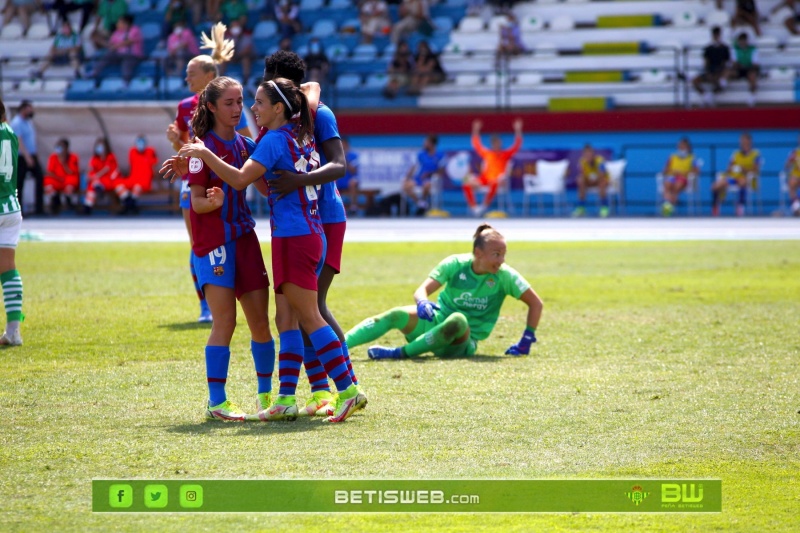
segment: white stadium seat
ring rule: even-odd
[[[725,27],[730,24],[730,15],[726,11],[720,10],[715,10],[708,14],[705,18],[705,22],[707,26],[716,26]]]
[[[18,39],[22,37],[23,29],[20,23],[13,22],[9,22],[8,24],[4,25],[2,29],[0,29],[0,39],[5,40],[11,40]]]
[[[50,31],[48,26],[46,22],[31,24],[26,36],[27,39],[50,39]]]
[[[482,19],[478,17],[473,17],[469,16],[462,19],[458,27],[459,31],[467,33],[473,33],[483,31],[484,27],[484,23]]]
[[[560,15],[551,20],[549,24],[549,29],[553,31],[569,31],[573,29],[575,25],[574,21],[570,16],[564,15]]]
[[[522,32],[539,31],[543,29],[544,25],[544,20],[540,17],[533,15],[523,17],[520,21],[520,27]]]
[[[456,75],[455,80],[455,85],[462,87],[473,87],[480,84],[481,80],[481,76],[479,74],[469,73],[461,73]]]
[[[698,25],[699,20],[695,12],[688,10],[684,10],[674,16],[672,20],[672,24],[677,27],[693,27]]]

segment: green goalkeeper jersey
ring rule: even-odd
[[[497,321],[501,307],[506,295],[510,295],[517,299],[530,288],[530,284],[515,270],[504,263],[497,274],[490,273],[479,275],[472,270],[473,254],[458,254],[447,257],[430,273],[429,277],[444,285],[437,302],[446,317],[455,312],[462,312],[466,317],[469,325],[471,339],[484,340],[489,336]]]
[[[17,162],[19,145],[19,141],[8,123],[2,122],[0,125],[0,215],[4,215],[20,211],[20,206],[17,197]]]

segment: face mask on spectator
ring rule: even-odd
[[[95,153],[98,155],[103,155],[103,154],[105,151],[105,149],[103,145],[101,144],[97,144],[95,147]]]
[[[145,150],[146,144],[145,140],[140,138],[138,139],[137,139],[135,144],[136,148],[139,152],[143,152]]]
[[[239,36],[241,34],[242,30],[243,29],[239,26],[232,26],[230,30],[232,35],[235,37]]]
[[[181,26],[176,25],[173,30],[173,33],[177,35],[178,35],[183,31],[183,27]]]
[[[309,51],[313,54],[318,54],[320,51],[320,45],[318,42],[314,42],[309,44]]]
[[[64,151],[62,146],[60,145],[56,145],[54,148],[54,152],[59,155],[61,155],[63,152]]]

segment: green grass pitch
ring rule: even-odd
[[[203,422],[202,411],[206,396],[203,349],[209,328],[195,323],[197,308],[188,274],[186,244],[87,244],[21,243],[17,256],[25,287],[24,347],[2,350],[0,480],[0,531],[238,531],[536,531],[788,531],[797,528],[800,503],[800,330],[800,249],[796,242],[671,242],[663,243],[510,243],[507,261],[527,278],[546,302],[533,355],[519,359],[501,355],[523,331],[525,306],[508,299],[495,330],[474,359],[435,359],[371,362],[362,346],[352,353],[356,370],[371,400],[368,408],[341,425],[327,426],[317,419],[285,423],[235,425]],[[259,515],[91,514],[91,478],[275,478],[536,478],[717,477],[723,480],[723,513],[710,515],[516,514]],[[442,257],[470,249],[465,243],[347,244],[343,268],[328,301],[345,330],[372,313],[412,302],[412,292]],[[228,397],[246,407],[254,405],[255,379],[246,326],[240,312],[229,376]],[[301,380],[299,399],[307,397],[308,385]],[[385,338],[386,343],[400,342],[399,333]]]

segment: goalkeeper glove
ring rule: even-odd
[[[418,317],[432,323],[435,311],[440,309],[436,304],[426,299],[423,299],[417,303],[417,313]]]
[[[536,343],[535,328],[528,327],[519,342],[509,348],[505,353],[507,355],[520,356],[529,354],[531,344]]]

